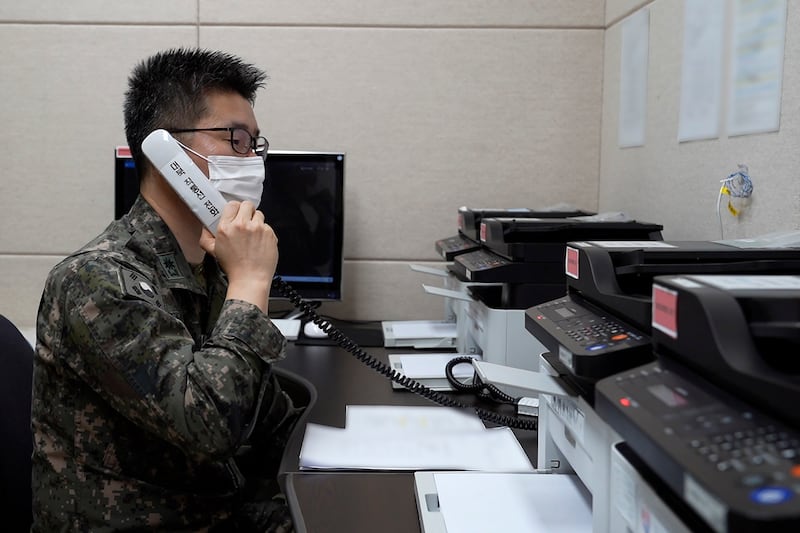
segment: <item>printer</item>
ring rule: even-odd
[[[447,261],[451,261],[459,255],[480,250],[483,246],[480,241],[481,228],[484,219],[500,217],[512,217],[518,219],[532,218],[536,219],[563,218],[592,215],[593,213],[576,209],[565,205],[534,209],[528,208],[472,208],[463,206],[458,209],[458,235],[435,241],[436,251]],[[463,306],[459,301],[470,300],[467,287],[476,285],[502,287],[499,289],[490,289],[491,297],[503,298],[507,303],[510,298],[507,292],[503,291],[501,282],[486,282],[478,280],[469,280],[463,276],[457,276],[449,270],[435,273],[444,276],[443,284],[445,292],[438,291],[425,287],[430,292],[445,296],[445,319],[455,321],[463,314]]]
[[[467,345],[465,331],[466,321],[457,319],[465,314],[465,302],[470,300],[466,288],[474,283],[460,281],[445,269],[419,265],[409,265],[413,270],[443,278],[443,287],[439,287],[423,284],[424,291],[444,298],[444,315],[442,320],[385,321],[381,323],[386,347],[410,346],[419,349],[443,348],[448,349],[456,348],[461,353],[479,355],[482,351],[473,343]],[[563,204],[555,206],[535,209],[527,208],[472,208],[463,206],[458,209],[457,235],[435,241],[436,252],[446,261],[450,261],[457,255],[481,248],[478,236],[483,218],[493,216],[535,217],[540,218],[556,217],[558,218],[590,214]],[[505,343],[490,348],[499,357],[505,357]]]
[[[533,305],[555,299],[565,294],[564,251],[567,242],[576,238],[615,239],[661,239],[661,225],[620,219],[617,214],[603,214],[585,217],[557,218],[516,218],[502,217],[482,219],[479,235],[482,247],[478,250],[456,256],[447,269],[459,283],[465,284],[461,315],[457,319],[467,321],[459,330],[464,334],[457,342],[459,351],[482,353],[484,361],[495,362],[522,369],[535,370],[539,367],[538,354],[546,350],[539,339],[529,334],[525,326],[525,310]],[[505,359],[492,357],[498,342],[505,345]]]
[[[693,273],[654,277],[651,296],[652,347],[657,360],[597,381],[595,392],[595,410],[619,434],[639,472],[663,485],[664,501],[677,500],[692,517],[699,518],[706,530],[720,532],[768,531],[773,532],[800,531],[800,381],[800,276],[775,274],[711,275]]]
[[[466,320],[458,318],[466,314],[466,302],[471,300],[466,288],[477,283],[459,280],[447,270],[420,265],[410,265],[413,270],[443,278],[443,287],[439,287],[423,284],[424,291],[444,298],[444,320],[430,321],[384,321],[382,325],[385,347],[412,346],[416,348],[456,348],[460,353],[481,355],[482,351],[474,342],[467,343],[468,337],[465,332]],[[483,218],[501,216],[548,218],[559,218],[591,214],[563,204],[555,206],[535,209],[527,208],[472,208],[464,206],[458,209],[458,235],[435,241],[436,252],[449,262],[457,255],[479,249],[481,245],[478,237]],[[505,357],[506,340],[496,337],[498,342],[486,348],[500,358]],[[527,335],[522,335],[523,342],[539,344]],[[519,330],[524,334],[524,327]]]
[[[458,231],[456,235],[435,241],[435,249],[440,256],[447,261],[450,261],[457,255],[481,248],[479,234],[482,220],[486,218],[499,217],[532,218],[561,218],[590,215],[594,213],[576,209],[566,205],[555,206],[534,209],[530,208],[471,208],[464,205],[458,209],[457,227]]]
[[[445,298],[445,320],[455,324],[455,348],[459,353],[481,355],[495,362],[523,368],[535,368],[535,358],[530,358],[529,353],[541,351],[542,345],[525,331],[523,309],[535,302],[547,300],[563,293],[563,284],[546,283],[535,287],[535,294],[523,293],[530,285],[509,293],[507,285],[501,282],[485,282],[456,276],[448,265],[447,270],[439,271],[418,266],[411,268],[443,277],[442,287],[423,285],[425,291]],[[485,220],[495,217],[544,220],[586,216],[593,213],[562,205],[545,208],[513,208],[501,209],[460,207],[458,213],[458,235],[436,241],[436,251],[445,259],[449,261],[460,255],[481,249],[484,245],[480,240],[481,229]],[[488,303],[475,307],[473,294],[481,294],[481,301]]]
[[[546,346],[554,366],[560,369],[560,374],[592,401],[592,385],[599,379],[654,360],[651,344],[651,288],[653,278],[658,275],[675,274],[729,273],[734,274],[781,274],[800,273],[800,248],[760,248],[752,246],[752,239],[743,244],[736,241],[632,241],[622,242],[600,241],[578,241],[568,243],[565,252],[566,295],[554,300],[535,305],[526,310],[526,328]],[[764,240],[761,245],[768,246],[770,241]]]

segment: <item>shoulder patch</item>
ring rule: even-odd
[[[119,274],[122,289],[125,294],[133,298],[146,301],[160,308],[163,308],[163,301],[161,296],[149,281],[142,275],[130,269],[122,267]]]

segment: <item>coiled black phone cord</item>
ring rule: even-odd
[[[448,396],[435,391],[416,381],[398,372],[366,352],[329,322],[318,315],[312,305],[304,300],[291,286],[277,276],[273,279],[272,287],[285,297],[298,309],[328,335],[339,346],[354,356],[363,363],[377,372],[414,393],[443,406],[464,409],[472,409],[483,420],[502,426],[518,429],[536,431],[538,427],[538,419],[523,419],[500,414],[478,407],[465,405]],[[505,396],[513,402],[513,397]],[[496,387],[492,386],[503,395]]]
[[[458,364],[467,363],[471,364],[474,358],[467,356],[463,356],[449,360],[445,367],[445,375],[450,385],[456,390],[464,392],[470,392],[475,394],[482,398],[500,403],[506,403],[516,405],[517,399],[505,393],[493,384],[482,382],[477,375],[474,376],[472,383],[464,383],[454,376],[453,370]]]

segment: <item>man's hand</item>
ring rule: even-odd
[[[258,306],[262,311],[266,312],[270,288],[278,260],[277,238],[271,227],[264,222],[264,216],[250,201],[240,202],[233,201],[227,203],[223,209],[217,228],[216,238],[204,229],[199,243],[205,251],[215,257],[228,278],[229,284],[227,298],[248,301]]]

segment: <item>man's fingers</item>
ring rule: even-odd
[[[199,242],[202,249],[206,252],[215,257],[215,243],[216,241],[214,236],[207,228],[203,227]]]
[[[221,223],[233,222],[238,220],[240,222],[246,223],[254,219],[263,223],[263,214],[256,210],[255,205],[249,201],[240,202],[236,201],[230,201],[224,207],[220,219]]]
[[[253,203],[249,201],[245,201],[240,203],[239,210],[237,216],[242,222],[248,222],[252,219],[255,212],[256,212],[255,207]]]
[[[231,201],[226,203],[224,207],[220,216],[220,222],[229,222],[234,220],[238,214],[240,207],[240,202],[235,201]]]

